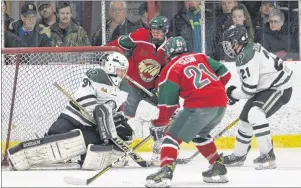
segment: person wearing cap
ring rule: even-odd
[[[149,29],[148,12],[148,3],[146,2],[142,2],[138,8],[138,10],[139,18],[135,24],[135,25],[137,29],[143,27],[147,29]],[[158,5],[158,1],[155,1],[155,9],[156,11],[154,16],[156,17],[157,16],[160,14],[160,7]]]
[[[59,22],[57,22],[50,26],[51,34],[51,39],[55,46],[90,46],[90,42],[87,34],[85,30],[81,26],[77,24],[72,21],[72,12],[71,5],[67,2],[58,2],[56,9],[57,15],[59,19]]]
[[[43,47],[52,46],[52,44],[50,38],[45,34],[40,34],[41,28],[37,26],[36,22],[37,18],[37,14],[36,7],[34,3],[26,3],[22,6],[21,11],[21,19],[11,23],[8,28],[9,31],[15,34],[21,38],[29,47]]]

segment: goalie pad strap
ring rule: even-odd
[[[64,160],[70,159],[73,157],[81,155],[86,153],[86,148],[84,139],[82,134],[80,130],[76,129],[67,133],[49,136],[44,138],[23,142],[16,146],[12,148],[8,149],[8,154],[10,162],[16,170],[25,170],[35,165],[46,164],[50,164],[60,162]]]

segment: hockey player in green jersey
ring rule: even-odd
[[[210,183],[225,183],[229,181],[226,177],[227,171],[223,163],[223,155],[217,153],[216,147],[212,139],[209,134],[221,121],[224,115],[227,104],[227,96],[225,90],[225,86],[231,77],[230,73],[224,65],[200,53],[187,53],[187,48],[185,40],[181,37],[171,37],[168,41],[165,47],[165,52],[170,61],[162,70],[159,79],[159,88],[158,99],[159,117],[152,121],[151,134],[155,137],[158,131],[166,128],[170,118],[178,106],[180,96],[184,100],[183,109],[174,119],[166,131],[161,148],[160,155],[161,169],[156,173],[149,175],[146,179],[146,187],[169,187],[172,179],[176,164],[180,144],[184,142],[188,143],[192,141],[198,150],[208,161],[211,165],[209,169],[202,173],[204,181]]]
[[[229,57],[236,58],[236,63],[237,71],[240,77],[241,86],[237,87],[232,85],[227,88],[228,104],[232,105],[241,99],[248,99],[239,117],[240,121],[234,152],[230,155],[225,157],[225,164],[232,165],[242,165],[246,159],[246,156],[250,147],[250,143],[253,135],[256,137],[260,152],[260,156],[253,161],[256,169],[269,169],[276,168],[275,157],[269,122],[267,118],[271,116],[290,100],[292,92],[292,79],[293,71],[288,68],[279,57],[269,52],[263,47],[257,43],[250,42],[245,27],[240,25],[233,25],[224,32],[223,40],[223,48],[225,52]]]
[[[127,93],[120,91],[119,86],[128,69],[128,61],[125,56],[116,52],[112,52],[102,60],[103,67],[88,70],[81,80],[78,88],[72,96],[90,115],[90,117],[85,114],[77,105],[70,101],[65,109],[61,113],[56,121],[52,124],[44,138],[26,141],[8,150],[9,159],[14,169],[19,170],[25,170],[36,165],[45,165],[59,162],[79,156],[83,157],[81,163],[83,169],[102,169],[124,154],[124,151],[118,148],[110,139],[118,136],[124,141],[131,144],[133,131],[129,125],[125,122],[125,118],[120,114],[117,111],[120,106],[127,98]],[[116,165],[122,167],[127,161],[123,160]]]

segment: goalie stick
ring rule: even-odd
[[[221,136],[227,131],[233,127],[239,120],[239,118],[236,119],[232,122],[224,129],[218,134],[213,138],[214,141]],[[188,163],[196,157],[200,152],[198,151],[195,153],[190,157],[182,159],[177,159],[176,162],[178,164],[186,164]]]
[[[151,163],[144,160],[143,160],[141,156],[131,150],[130,149],[128,145],[119,137],[118,136],[115,138],[110,139],[120,148],[124,150],[126,152],[128,152],[128,154],[136,163],[142,167],[147,167],[151,166]],[[73,98],[69,93],[56,82],[55,81],[54,86],[58,89],[74,104],[75,104],[86,117],[89,120],[95,124],[95,122],[94,120],[88,112],[75,100]],[[147,140],[145,142],[150,138],[148,137],[143,140]]]
[[[96,174],[90,178],[86,179],[78,177],[69,176],[65,176],[64,178],[64,182],[68,184],[77,185],[87,185],[94,181],[101,176],[110,169],[117,163],[128,155],[129,155],[138,148],[146,142],[151,138],[151,135],[150,135],[144,139],[140,142],[134,147],[133,147],[131,151],[126,152],[123,156],[119,157],[117,160],[106,167]]]

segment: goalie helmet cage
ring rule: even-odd
[[[1,83],[2,87],[1,97],[2,101],[1,112],[1,120],[2,137],[1,142],[4,155],[2,159],[2,164],[7,166],[7,149],[12,146],[17,144],[22,141],[36,138],[36,135],[43,136],[62,111],[66,106],[68,102],[66,98],[52,85],[57,82],[69,92],[73,94],[79,86],[81,79],[89,68],[99,68],[99,62],[104,54],[115,52],[122,52],[118,47],[97,46],[85,46],[83,47],[64,47],[14,48],[6,48],[2,49],[1,73],[2,75]]]

